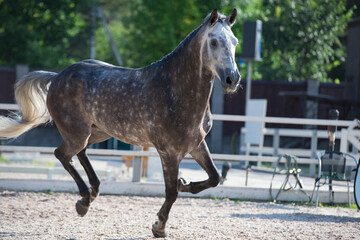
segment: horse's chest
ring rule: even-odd
[[[197,146],[203,141],[210,130],[212,125],[212,121],[211,114],[206,114],[200,121],[195,119],[195,118],[191,121],[180,123],[173,126],[174,132],[168,131],[172,134],[168,136],[169,140],[174,139],[175,141],[175,145],[182,145],[190,150]],[[169,143],[172,141],[168,141]]]

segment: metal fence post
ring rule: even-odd
[[[52,168],[48,168],[47,170],[48,180],[52,180],[53,172],[52,173]]]
[[[280,141],[279,130],[277,127],[274,131],[273,140],[273,155],[276,156],[279,154],[278,149],[279,149]]]
[[[273,156],[278,156],[279,152],[280,139],[279,130],[277,127],[274,131],[273,140]],[[272,165],[273,168],[275,168],[276,164],[276,162],[273,162]]]
[[[141,178],[142,158],[143,157],[137,156],[134,157],[133,168],[133,175],[132,182],[140,182]],[[142,147],[138,146],[134,146],[133,149],[135,151],[141,151],[142,149]]]
[[[311,158],[316,158],[317,142],[318,138],[317,140],[317,131],[315,128],[312,133],[311,142]],[[313,177],[315,176],[315,164],[310,164],[309,169],[309,175]]]
[[[347,152],[348,150],[348,133],[347,129],[343,129],[345,128],[341,129],[340,146],[340,152]]]

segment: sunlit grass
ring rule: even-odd
[[[0,162],[2,162],[9,163],[10,161],[10,160],[1,156],[0,157]]]
[[[55,162],[46,161],[42,161],[35,159],[32,163],[32,165],[39,166],[54,167],[55,167]]]

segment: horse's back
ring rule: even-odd
[[[146,105],[143,95],[143,82],[137,69],[132,69],[119,67],[99,61],[93,60],[85,60],[70,66],[59,74],[50,87],[48,102],[49,108],[54,109],[51,113],[56,123],[61,122],[70,117],[73,121],[77,121],[87,125],[94,125],[107,134],[129,143],[140,143],[145,142],[149,143],[146,136],[146,126],[143,124],[152,118],[145,109]]]
[[[74,97],[80,97],[77,95],[84,95],[89,89],[94,90],[93,87],[96,86],[100,89],[104,84],[109,86],[109,83],[117,84],[121,84],[122,81],[126,80],[128,75],[133,71],[132,69],[115,66],[101,61],[89,59],[90,60],[84,60],[69,66],[56,75],[52,81],[49,91],[50,95],[55,98],[60,97],[65,94],[70,94]]]
[[[83,82],[95,80],[97,81],[103,79],[111,77],[114,75],[133,71],[133,69],[116,66],[108,63],[97,60],[89,59],[88,60],[84,60],[71,65],[59,73],[57,77],[57,81],[69,81],[67,80],[76,81],[83,81]]]

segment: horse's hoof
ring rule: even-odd
[[[154,237],[159,238],[163,238],[167,237],[167,233],[164,231],[158,231],[160,230],[156,229],[157,225],[157,221],[156,223],[152,225],[152,232],[154,236]]]
[[[197,193],[197,191],[194,191],[194,189],[193,182],[188,183],[184,180],[186,179],[181,178],[179,179],[178,180],[178,191],[181,192],[189,192],[195,194],[193,193]]]
[[[184,189],[186,184],[186,180],[183,178],[179,178],[178,181],[178,191],[180,192],[182,192],[186,189]]]
[[[81,200],[78,200],[76,204],[76,210],[79,215],[79,216],[84,217],[82,216],[86,215],[87,212],[89,208],[89,206],[83,205]]]

